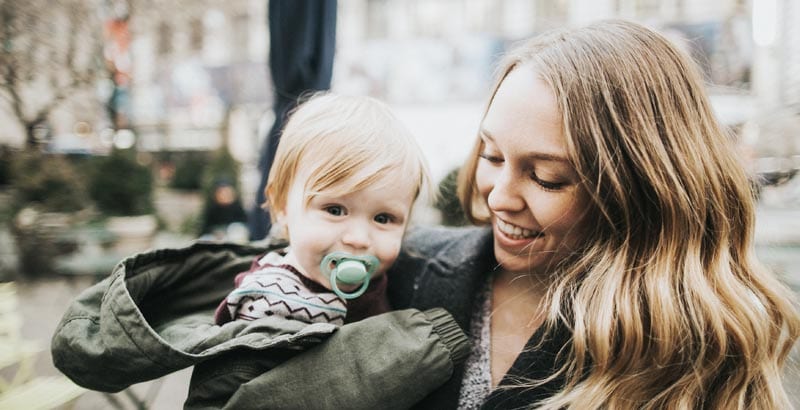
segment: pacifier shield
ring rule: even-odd
[[[370,276],[364,263],[350,259],[339,262],[336,267],[337,273],[337,280],[343,283],[352,285],[361,283]]]
[[[339,296],[344,299],[352,299],[356,298],[364,293],[369,285],[370,278],[377,268],[379,264],[378,260],[375,256],[369,255],[354,255],[343,252],[332,252],[324,257],[320,265],[320,269],[322,273],[329,277],[332,290]],[[355,292],[347,293],[338,288],[338,282],[349,285],[362,284]]]

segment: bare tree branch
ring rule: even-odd
[[[0,5],[0,92],[14,116],[28,133],[27,140],[28,146],[35,143],[33,133],[34,126],[47,120],[51,112],[82,89],[88,89],[101,76],[107,75],[96,64],[102,53],[102,23],[95,9],[83,0],[63,0],[56,2],[45,0],[27,0],[23,1],[1,0]]]

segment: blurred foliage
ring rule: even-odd
[[[201,151],[184,152],[164,153],[161,160],[174,163],[174,174],[169,184],[170,188],[180,190],[197,191],[202,189],[204,171],[209,161],[209,156],[207,152]]]
[[[11,184],[12,172],[12,165],[14,150],[7,145],[0,145],[0,186],[5,186]]]
[[[14,239],[17,263],[14,272],[14,279],[29,279],[53,273],[55,259],[74,251],[75,243],[67,239],[70,227],[85,221],[92,216],[91,205],[87,192],[87,178],[78,161],[64,155],[43,153],[37,150],[25,150],[3,149],[0,160],[2,167],[8,169],[7,203],[3,204],[2,216]]]
[[[174,167],[174,173],[169,182],[169,187],[174,189],[192,191],[198,190],[202,192],[205,198],[209,196],[218,182],[223,181],[230,182],[238,191],[239,183],[240,165],[225,147],[212,152],[198,151],[176,152],[161,152],[158,159],[162,163],[171,163]]]
[[[203,198],[203,205],[201,213],[193,225],[195,231],[189,231],[194,234],[203,234],[206,222],[204,219],[208,217],[209,210],[214,207],[215,199],[214,197],[217,186],[224,184],[232,186],[234,188],[237,198],[240,198],[240,186],[239,181],[240,165],[230,153],[225,145],[212,153],[212,157],[210,162],[204,171],[203,176],[202,190]],[[191,226],[187,223],[185,227],[187,229]]]
[[[10,166],[12,171],[11,184],[14,194],[14,200],[13,209],[19,209],[25,206],[35,204],[43,211],[50,212],[73,212],[83,209],[89,204],[86,192],[86,181],[73,164],[62,155],[44,154],[38,151],[26,150],[13,152]]]
[[[178,233],[190,236],[196,236],[202,227],[202,219],[200,214],[195,213],[187,216],[181,223],[178,229]]]
[[[107,215],[122,216],[127,216],[147,214],[154,211],[153,193],[154,187],[152,172],[149,167],[140,163],[137,159],[135,150],[126,150],[114,149],[108,157],[94,157],[90,168],[89,185],[89,194],[94,201],[99,211]]]
[[[68,233],[71,226],[75,225],[82,216],[60,212],[42,212],[33,207],[25,207],[18,212],[10,226],[11,232],[14,236],[18,258],[18,269],[15,279],[30,279],[54,273],[57,258],[75,251],[76,244],[70,240]]]
[[[440,182],[438,186],[438,196],[435,202],[435,207],[441,212],[442,220],[442,224],[450,226],[459,226],[468,225],[469,223],[464,213],[457,195],[457,180],[459,169],[457,168],[449,172]]]
[[[214,152],[210,162],[204,172],[202,184],[204,197],[209,198],[212,196],[216,184],[222,181],[226,181],[233,185],[237,193],[240,192],[239,178],[240,172],[240,165],[228,150],[225,145]]]

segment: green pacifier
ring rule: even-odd
[[[362,295],[366,290],[369,285],[370,278],[377,268],[379,264],[378,260],[375,256],[369,255],[358,256],[343,252],[337,251],[329,254],[324,257],[320,265],[320,269],[323,274],[329,277],[332,290],[339,296],[344,299],[353,299]],[[347,293],[339,289],[337,283],[349,285],[361,285],[355,292]]]

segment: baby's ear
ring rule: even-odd
[[[289,236],[288,227],[284,220],[276,218],[275,222],[273,223],[268,236],[275,238],[284,240],[289,241]]]
[[[275,209],[277,210],[270,210],[271,213],[274,212],[274,224],[285,224],[286,222],[286,214],[283,210],[279,210]]]

